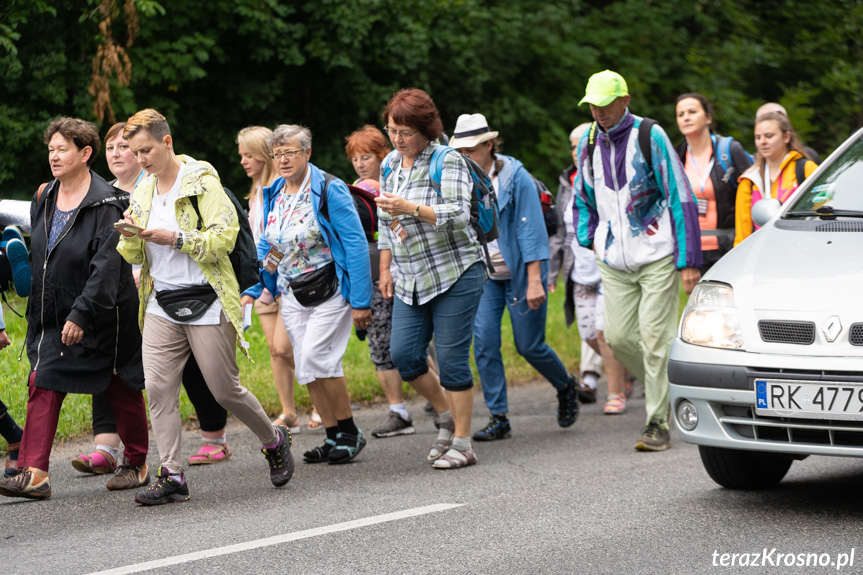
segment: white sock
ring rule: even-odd
[[[180,484],[184,483],[184,479],[182,475],[177,475],[172,474],[168,476],[170,477],[169,478]]]
[[[467,451],[471,449],[471,443],[469,437],[453,437],[452,448],[463,452]]]
[[[218,444],[219,445],[226,445],[226,435],[222,435],[221,437],[217,438],[207,438],[202,435],[202,442]]]
[[[582,382],[590,388],[596,390],[598,381],[597,375],[591,372],[583,374]]]
[[[389,410],[396,413],[405,421],[409,421],[410,417],[404,402],[401,403],[389,405]]]
[[[94,449],[104,451],[108,453],[116,460],[118,456],[119,452],[119,448],[103,444],[96,444]]]

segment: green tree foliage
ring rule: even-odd
[[[213,0],[209,2],[134,0],[141,27],[128,53],[132,63],[132,80],[128,88],[112,82],[111,102],[118,119],[144,107],[156,107],[169,118],[179,151],[214,163],[228,186],[241,191],[249,184],[236,159],[236,131],[251,124],[303,123],[314,133],[314,163],[349,180],[354,175],[344,154],[344,137],[363,123],[380,124],[380,114],[388,98],[399,88],[414,86],[427,90],[437,102],[449,133],[460,113],[483,112],[504,140],[503,152],[517,156],[552,188],[558,172],[570,162],[567,136],[572,127],[590,119],[588,109],[578,106],[588,75],[609,67],[628,79],[634,113],[659,119],[673,140],[679,140],[672,106],[679,93],[703,91],[716,104],[715,127],[752,147],[752,121],[756,108],[767,100],[783,103],[805,142],[826,154],[863,123],[863,0],[779,0],[770,3],[753,0],[557,0],[321,0],[303,3],[280,0]],[[28,197],[39,183],[50,178],[40,133],[52,117],[69,114],[93,120],[93,103],[87,89],[99,41],[97,0],[9,0],[0,7],[0,129],[0,196]],[[122,44],[123,24],[117,21],[112,30]],[[108,177],[103,159],[94,168]]]

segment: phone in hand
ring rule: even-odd
[[[116,229],[137,235],[146,228],[129,223],[120,221],[114,224],[115,229]]]

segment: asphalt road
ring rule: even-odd
[[[633,400],[624,416],[603,416],[600,404],[584,406],[577,424],[565,430],[556,426],[554,393],[546,383],[531,383],[510,390],[513,438],[475,445],[479,464],[456,472],[433,470],[424,458],[436,434],[419,401],[411,404],[417,435],[373,440],[352,464],[339,466],[297,464],[295,476],[285,488],[275,489],[269,483],[267,466],[250,432],[237,423],[228,431],[234,458],[225,464],[192,468],[188,473],[192,502],[146,509],[133,504],[130,492],[107,492],[103,477],[81,476],[68,463],[89,444],[69,444],[56,448],[51,464],[53,497],[47,501],[0,499],[0,570],[11,573],[249,573],[308,574],[375,573],[795,573],[863,573],[863,545],[861,539],[863,461],[815,456],[795,464],[778,488],[761,492],[734,492],[717,487],[702,469],[696,448],[674,439],[673,449],[663,453],[638,453],[632,448],[643,426],[643,400]],[[848,561],[854,548],[854,564],[842,567],[785,566],[783,554],[815,553],[821,561]],[[357,410],[356,420],[367,433],[386,415],[384,405]],[[294,456],[323,441],[323,434],[304,431],[295,438]],[[722,554],[764,554],[768,557],[739,556],[734,563],[749,562],[750,567],[722,567]],[[487,416],[480,396],[476,396],[474,430],[482,426]],[[188,431],[183,439],[186,455],[197,449],[197,434]],[[155,446],[151,445],[150,464],[157,465]]]

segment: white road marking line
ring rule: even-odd
[[[462,506],[465,504],[435,504],[331,525],[221,547],[126,566],[92,573],[87,575],[122,575],[142,572],[158,568],[181,564],[204,559],[241,552],[342,531],[444,511]]]

